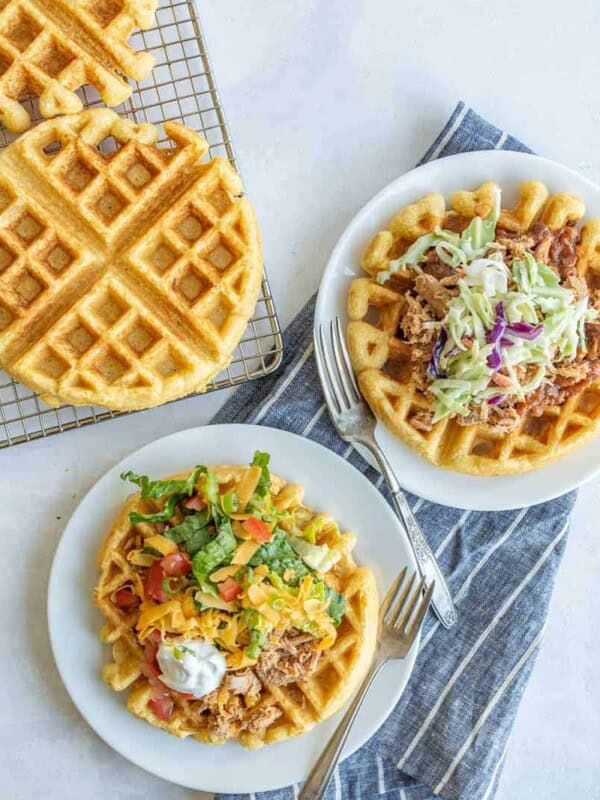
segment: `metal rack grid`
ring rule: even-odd
[[[160,126],[166,120],[177,120],[201,132],[209,143],[211,156],[223,155],[237,168],[234,150],[200,27],[196,15],[193,0],[159,0],[155,28],[135,34],[131,41],[133,48],[151,52],[156,57],[156,66],[148,79],[139,83],[132,82],[133,96],[116,111],[139,122],[149,122]],[[0,370],[0,449],[120,416],[124,413],[88,406],[49,407],[33,392],[15,381]],[[282,357],[282,338],[268,280],[265,274],[254,315],[227,368],[208,387],[207,392],[238,385],[273,372],[280,365]],[[79,90],[86,108],[101,105],[98,95],[87,86]],[[0,147],[7,146],[15,137],[0,126]],[[41,120],[35,99],[25,102],[36,122]],[[170,144],[164,136],[159,142]]]

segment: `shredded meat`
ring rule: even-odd
[[[528,231],[528,235],[532,237],[534,241],[534,246],[538,245],[547,238],[550,233],[549,228],[542,222],[539,221],[534,223]]]
[[[456,420],[460,426],[466,426],[476,424],[485,424],[497,432],[502,433],[509,433],[517,427],[521,418],[513,406],[507,404],[496,406],[490,406],[486,402],[474,407],[468,417],[464,417],[458,416]]]
[[[432,357],[432,349],[430,345],[427,346],[416,344],[411,347],[410,360],[411,377],[419,388],[425,390],[430,382],[427,370]]]
[[[596,321],[591,323],[587,323],[585,326],[585,330],[587,346],[587,357],[590,359],[600,359],[600,321]]]
[[[400,324],[401,329],[407,341],[424,344],[431,344],[437,335],[435,330],[424,327],[424,323],[434,321],[434,317],[432,316],[427,308],[423,306],[419,300],[410,294],[405,294],[406,308]]]
[[[245,669],[227,673],[223,682],[223,687],[227,689],[234,694],[238,694],[243,696],[254,697],[260,693],[262,687],[260,681],[251,669]]]
[[[202,721],[210,733],[219,738],[227,739],[236,737],[240,730],[242,721],[247,709],[240,696],[226,692],[223,698],[222,688],[219,687],[200,699],[194,706],[194,711]]]
[[[471,218],[459,214],[454,212],[449,212],[446,216],[443,226],[444,229],[457,233],[461,233],[467,228],[471,221]]]
[[[431,275],[423,273],[417,276],[415,280],[415,288],[417,295],[425,300],[438,319],[443,319],[448,309],[449,303],[453,296],[453,294],[448,288],[444,287],[440,281]]]
[[[561,387],[568,387],[586,380],[590,371],[590,362],[586,362],[580,363],[574,363],[560,366],[556,368],[555,383]]]
[[[512,258],[522,259],[528,249],[530,250],[535,246],[535,242],[534,238],[526,234],[516,236],[514,235],[505,235],[505,231],[496,237],[497,243],[504,247],[508,256]]]
[[[536,417],[542,415],[544,408],[549,406],[562,405],[571,397],[579,394],[588,386],[600,380],[600,360],[584,361],[580,366],[586,371],[572,370],[572,365],[556,368],[556,383],[545,382],[532,395],[516,406],[517,412],[523,417],[529,415]]]
[[[421,266],[424,273],[430,275],[439,280],[452,276],[455,271],[450,265],[444,263],[439,257],[435,250],[436,249],[431,249],[427,254]]]
[[[271,641],[263,648],[255,669],[259,677],[264,682],[275,686],[279,686],[306,680],[316,669],[321,653],[317,648],[317,641],[311,636],[300,633],[288,632]]]
[[[553,241],[550,247],[549,255],[551,263],[558,268],[562,279],[564,280],[570,275],[576,274],[577,255],[576,250],[576,246],[580,238],[579,230],[574,223],[566,223],[568,224],[553,233]]]
[[[220,739],[229,739],[237,737],[242,730],[252,733],[260,733],[265,729],[283,713],[278,705],[261,706],[258,701],[263,686],[252,669],[245,669],[227,673],[221,686],[197,701],[193,707],[197,717],[211,734]]]
[[[433,412],[425,410],[420,410],[410,417],[409,422],[416,430],[423,432],[428,432],[432,430],[433,426]]]
[[[275,705],[254,708],[251,713],[245,718],[242,725],[242,729],[250,733],[255,734],[260,733],[270,726],[276,720],[282,716],[283,712],[279,706]]]

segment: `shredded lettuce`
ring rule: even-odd
[[[260,479],[255,490],[255,495],[263,499],[269,492],[271,487],[271,481],[269,468],[270,456],[267,452],[256,451],[252,460],[251,466],[260,466],[262,471]]]
[[[192,560],[192,572],[202,590],[214,593],[214,589],[208,580],[209,575],[221,566],[229,564],[237,548],[237,541],[232,531],[230,524],[223,524],[215,537],[205,543],[195,554]]]
[[[130,481],[141,488],[141,499],[161,499],[167,495],[178,494],[186,496],[190,496],[193,492],[194,488],[199,476],[206,468],[201,466],[196,466],[187,479],[181,480],[158,480],[152,481],[146,476],[137,474],[130,470],[122,473],[120,477],[125,481]]]
[[[150,480],[146,475],[139,475],[130,470],[122,473],[120,477],[125,481],[129,481],[140,487],[142,500],[167,498],[162,510],[155,513],[144,514],[137,512],[131,512],[129,516],[131,523],[146,522],[152,523],[156,522],[167,521],[174,515],[176,507],[180,500],[193,494],[196,482],[204,467],[196,466],[187,479],[177,480]]]
[[[194,556],[210,539],[210,531],[208,527],[209,519],[209,509],[203,509],[202,511],[188,516],[178,525],[172,527],[168,530],[164,532],[164,536],[177,544],[183,544],[186,550],[190,556]]]

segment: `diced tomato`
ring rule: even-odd
[[[189,700],[193,700],[197,699],[194,694],[178,692],[174,692],[179,698]]]
[[[163,557],[160,563],[166,575],[170,577],[181,577],[187,575],[191,569],[191,563],[185,554],[179,552],[175,552]]]
[[[185,508],[189,510],[200,511],[204,509],[207,504],[200,495],[196,494],[191,497],[185,500],[183,504]]]
[[[242,526],[247,533],[256,541],[260,543],[270,541],[272,537],[272,533],[271,531],[265,522],[254,517],[250,517],[242,522]]]
[[[156,699],[152,698],[148,704],[152,711],[161,719],[165,721],[169,721],[172,715],[174,707],[174,700],[169,696],[165,696]]]
[[[152,663],[146,660],[140,664],[140,669],[143,675],[152,683],[154,679],[158,679],[159,675],[161,674],[159,669],[157,663]]]
[[[162,583],[166,575],[165,571],[162,565],[162,561],[157,560],[152,564],[145,582],[144,589],[147,596],[159,602],[165,602],[169,600],[169,595],[164,591]]]
[[[226,602],[231,602],[238,597],[242,590],[241,586],[234,578],[230,577],[223,582],[218,584],[219,593],[222,599]]]
[[[124,585],[114,592],[113,601],[117,607],[125,612],[129,612],[138,606],[140,602],[139,598],[135,593],[132,587],[128,585]]]
[[[157,654],[161,638],[160,632],[155,630],[146,639],[144,645],[144,653],[145,663],[155,669],[155,675],[159,674],[157,658]],[[151,677],[148,674],[147,677]]]

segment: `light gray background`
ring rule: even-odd
[[[260,215],[267,263],[282,321],[285,325],[318,285],[327,256],[349,219],[380,187],[415,164],[461,97],[497,125],[519,136],[537,151],[600,181],[600,114],[598,88],[600,25],[598,4],[584,0],[488,3],[460,0],[454,3],[380,0],[203,0],[201,14],[248,191]],[[114,462],[153,438],[207,421],[227,396],[220,393],[0,453],[0,529],[3,546],[0,723],[1,800],[104,800],[108,797],[131,800],[200,798],[199,794],[170,785],[133,767],[107,748],[81,719],[63,689],[54,668],[46,631],[45,596],[49,566],[64,524],[84,493]],[[600,501],[597,483],[581,490],[566,555],[554,594],[545,642],[511,737],[499,800],[600,799],[600,591]]]

